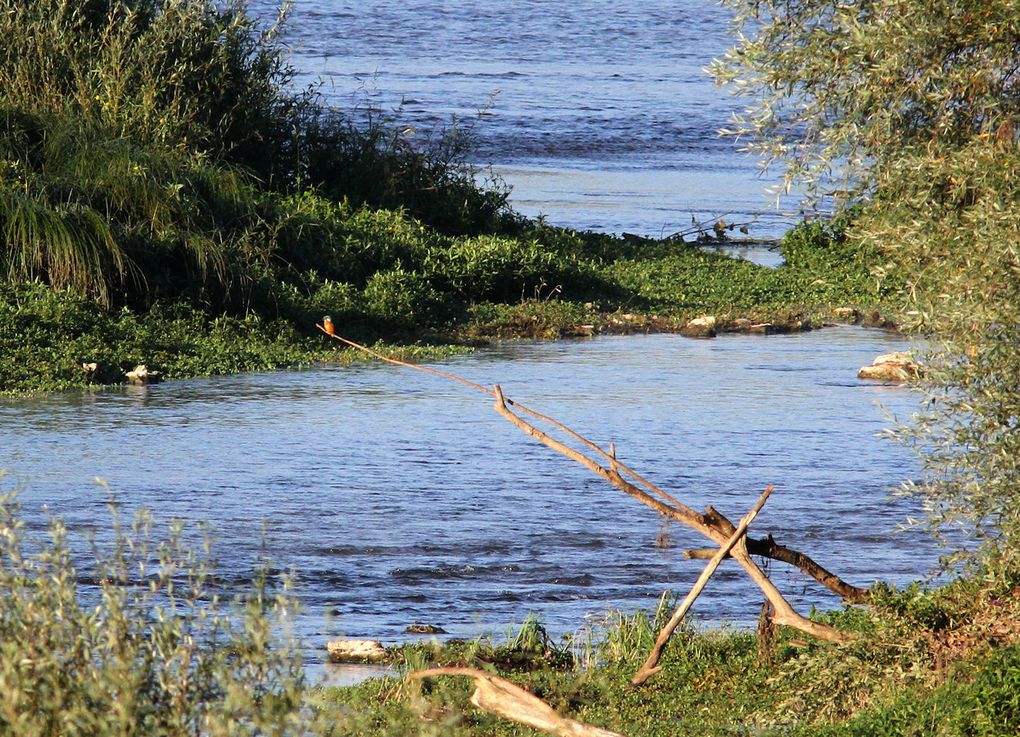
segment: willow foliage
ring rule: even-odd
[[[0,690],[0,733],[22,737],[132,736],[159,737],[239,737],[310,733],[307,715],[301,712],[305,684],[297,644],[279,635],[289,623],[297,606],[286,587],[274,587],[265,563],[255,569],[249,591],[230,602],[215,577],[215,563],[206,545],[199,549],[187,545],[183,525],[174,522],[164,539],[154,540],[151,517],[143,514],[126,530],[115,515],[112,539],[94,542],[95,557],[91,560],[71,549],[68,532],[59,519],[50,520],[48,540],[28,533],[16,503],[7,495],[0,497]]]
[[[981,544],[987,560],[997,560],[1012,569],[1020,560],[1020,202],[1020,0],[724,0],[737,11],[740,44],[712,67],[718,81],[731,83],[753,101],[732,129],[768,162],[783,165],[787,184],[802,183],[816,197],[832,196],[845,203],[864,203],[853,233],[859,240],[881,246],[889,258],[882,272],[903,278],[908,286],[905,296],[913,326],[934,336],[926,380],[927,408],[902,435],[923,453],[925,479],[905,489],[925,496],[933,526],[959,525]]]

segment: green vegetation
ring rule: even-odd
[[[983,545],[969,577],[935,591],[874,589],[869,608],[817,615],[859,635],[839,646],[739,633],[682,631],[667,650],[662,674],[641,690],[627,686],[662,616],[613,614],[599,630],[556,644],[533,619],[503,642],[404,646],[396,656],[402,669],[457,663],[501,672],[572,717],[634,735],[1014,735],[1020,720],[1020,497],[1018,296],[1019,113],[1015,61],[1020,42],[1017,1],[848,0],[731,0],[752,32],[717,73],[753,93],[759,108],[739,125],[797,179],[856,208],[833,223],[807,222],[783,239],[784,265],[773,270],[706,252],[695,244],[576,233],[525,221],[508,208],[505,188],[479,185],[462,159],[470,136],[457,129],[421,142],[378,122],[361,127],[311,92],[294,93],[279,26],[260,28],[238,0],[41,0],[0,4],[0,393],[17,394],[115,382],[139,362],[170,378],[343,359],[312,326],[328,312],[344,335],[364,341],[469,343],[492,338],[680,328],[693,316],[715,314],[723,331],[768,322],[783,330],[873,311],[876,323],[908,293],[906,320],[937,337],[926,375],[931,414],[906,434],[924,453],[927,476],[913,491],[929,496],[934,525],[960,520]],[[50,541],[31,554],[16,508],[7,501],[0,512],[0,727],[11,735],[530,734],[527,730],[467,708],[468,684],[447,678],[421,683],[381,679],[349,689],[307,691],[294,647],[277,637],[293,604],[263,567],[253,573],[254,590],[230,605],[221,602],[208,552],[190,550],[179,527],[155,544],[144,518],[76,571],[61,524],[51,524]]]
[[[133,0],[129,2],[44,0],[36,3],[0,2],[0,238],[0,308],[5,359],[0,364],[0,394],[46,391],[117,381],[139,362],[169,377],[277,367],[337,358],[313,327],[327,313],[347,336],[367,342],[470,342],[498,337],[552,337],[612,330],[674,329],[693,315],[708,312],[788,324],[826,317],[834,306],[878,307],[882,297],[864,267],[869,252],[834,257],[844,246],[813,226],[788,240],[788,248],[816,254],[775,271],[703,252],[679,241],[638,241],[566,231],[524,221],[507,207],[504,188],[477,186],[473,171],[462,163],[469,133],[452,129],[432,140],[413,141],[377,122],[360,128],[311,92],[294,94],[279,26],[260,28],[239,2]]]
[[[1009,0],[729,0],[748,35],[715,70],[718,80],[732,82],[755,99],[734,132],[748,136],[762,153],[786,166],[787,181],[805,183],[817,196],[834,195],[847,204],[861,203],[850,238],[883,254],[880,273],[906,284],[908,325],[933,337],[924,386],[929,394],[926,414],[901,434],[918,449],[926,470],[924,480],[904,490],[925,497],[935,531],[951,525],[979,543],[977,554],[1009,571],[1020,567],[1020,298],[1020,190],[1020,99],[1016,63],[1020,42],[1020,2]]]
[[[949,587],[930,592],[914,587],[901,591],[875,588],[873,606],[824,615],[825,619],[859,635],[860,640],[843,646],[807,644],[782,631],[766,642],[751,633],[681,629],[667,651],[663,671],[642,688],[631,687],[629,681],[646,654],[665,615],[661,609],[657,617],[610,615],[600,627],[555,646],[543,637],[541,627],[531,620],[500,644],[484,641],[445,646],[422,644],[405,646],[395,653],[399,670],[458,664],[498,673],[540,696],[566,716],[628,735],[867,735],[1013,735],[1020,719],[1016,687],[1020,676],[1020,647],[1016,645],[1018,604],[1015,590],[962,580]],[[427,681],[374,680],[351,688],[322,690],[314,701],[321,715],[334,724],[338,735],[530,735],[537,733],[467,706],[472,685],[463,678],[444,677]]]
[[[774,270],[689,246],[680,249],[658,246],[649,248],[628,259],[619,259],[609,269],[619,283],[644,299],[651,309],[678,313],[739,311],[763,316],[800,309],[811,315],[839,305],[853,305],[866,309],[894,302],[901,284],[877,279],[872,272],[878,262],[878,249],[862,247],[845,239],[846,219],[831,223],[804,223],[787,234],[780,244],[785,263]]]
[[[208,547],[189,548],[181,527],[175,524],[163,540],[153,539],[150,520],[140,516],[129,529],[122,528],[114,509],[114,533],[105,545],[96,543],[96,557],[76,570],[64,526],[56,519],[50,523],[47,541],[35,546],[17,516],[18,508],[7,496],[0,503],[0,681],[0,732],[21,737],[68,737],[74,735],[135,735],[153,737],[276,735],[300,733],[304,688],[300,652],[277,633],[294,609],[285,587],[272,579],[265,564],[255,567],[251,592],[232,600],[219,589]]]

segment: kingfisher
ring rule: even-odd
[[[327,315],[322,318],[323,327],[326,333],[330,335],[335,335],[335,330],[333,322],[331,316]]]

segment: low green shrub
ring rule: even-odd
[[[112,535],[106,543],[94,542],[95,559],[75,566],[66,529],[57,518],[50,521],[47,541],[30,540],[15,503],[8,496],[0,501],[0,684],[0,731],[13,737],[128,736],[163,737],[303,734],[303,680],[299,651],[278,634],[296,606],[285,588],[277,588],[264,565],[255,569],[250,591],[228,602],[216,587],[214,563],[207,550],[187,546],[182,526],[173,524],[164,540],[153,539],[151,518],[141,514],[129,530],[122,528],[114,511]]]
[[[401,327],[428,326],[436,321],[443,302],[442,296],[431,284],[427,276],[418,272],[408,271],[398,267],[390,270],[376,272],[367,282],[364,292],[365,303],[369,314],[379,319]]]
[[[38,282],[0,286],[0,395],[84,388],[93,383],[123,382],[125,372],[141,362],[168,378],[271,369],[327,358],[321,343],[310,343],[292,324],[282,320],[264,320],[255,313],[242,318],[225,315],[211,316],[200,309],[183,304],[158,304],[141,313],[126,307],[116,311],[106,311],[72,290],[54,290]],[[97,363],[96,371],[86,369],[84,364]]]
[[[947,735],[974,737],[1013,737],[1020,728],[1020,646],[1014,645],[994,652],[959,668],[944,684],[928,693],[909,692],[896,694],[888,705],[858,714],[844,723],[814,730],[799,730],[790,734],[832,737],[900,737],[905,734],[920,737],[940,737]]]

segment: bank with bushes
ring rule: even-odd
[[[492,339],[585,335],[614,330],[679,330],[693,317],[712,314],[721,326],[807,327],[868,314],[877,324],[896,311],[909,276],[887,266],[880,239],[848,239],[844,222],[804,224],[782,240],[783,266],[771,269],[705,251],[698,244],[573,232],[523,220],[508,207],[505,187],[479,185],[464,158],[469,143],[462,130],[419,141],[381,122],[361,126],[311,92],[294,92],[280,28],[259,26],[239,0],[1,1],[0,12],[0,394],[25,394],[115,383],[141,362],[168,378],[278,368],[343,358],[314,326],[326,313],[348,338],[394,346],[469,345]],[[212,562],[182,547],[179,528],[165,541],[149,541],[146,520],[89,566],[95,575],[80,579],[58,522],[40,552],[26,545],[15,505],[0,508],[0,726],[14,735],[521,734],[522,730],[471,710],[464,682],[380,680],[346,690],[310,690],[301,675],[300,653],[277,638],[291,604],[284,582],[264,568],[255,572],[251,593],[228,606],[218,598]],[[667,652],[663,672],[644,690],[626,684],[650,642],[654,616],[612,614],[603,630],[567,643],[549,643],[534,622],[506,643],[406,647],[396,656],[401,669],[453,663],[500,672],[574,718],[630,734],[1013,735],[1020,720],[1016,546],[1010,475],[1017,453],[995,452],[962,489],[980,523],[993,519],[1003,541],[969,576],[942,590],[874,591],[870,607],[817,615],[858,635],[846,645],[803,643],[788,633],[681,633]],[[988,213],[959,222],[1000,227],[982,242],[999,247],[1016,228],[995,192],[963,187],[960,171],[932,178],[923,167],[894,166],[888,171],[917,172],[922,200],[966,208],[986,202]],[[950,364],[994,372],[954,373],[983,395],[1016,397],[1014,376],[1000,365],[1012,312],[988,313],[981,342],[956,342],[988,360]],[[956,424],[967,454],[1010,445],[1017,413],[971,403],[995,421],[983,435]],[[1016,162],[1008,116],[979,141],[991,160]],[[986,259],[977,293],[1010,305],[1006,266]],[[969,250],[938,254],[958,279]],[[824,3],[802,3],[804,12],[834,23]],[[961,299],[960,325],[970,326],[975,305]],[[963,167],[975,158],[939,157]],[[958,222],[938,212],[934,224]],[[885,135],[868,138],[888,150]]]
[[[708,253],[680,241],[649,241],[567,231],[524,220],[507,205],[507,190],[496,183],[480,184],[465,160],[470,136],[456,127],[421,141],[381,120],[361,125],[311,91],[294,93],[280,27],[260,27],[240,2],[133,0],[127,3],[3,2],[0,17],[0,238],[0,394],[23,394],[115,382],[140,362],[167,378],[284,367],[338,358],[313,327],[327,313],[346,336],[365,342],[450,344],[509,337],[552,337],[621,329],[674,329],[692,316],[707,313],[792,324],[800,312],[817,322],[837,305],[874,309],[891,290],[874,282],[868,270],[876,255],[851,247],[822,226],[806,226],[784,243],[785,266],[774,271]]]

